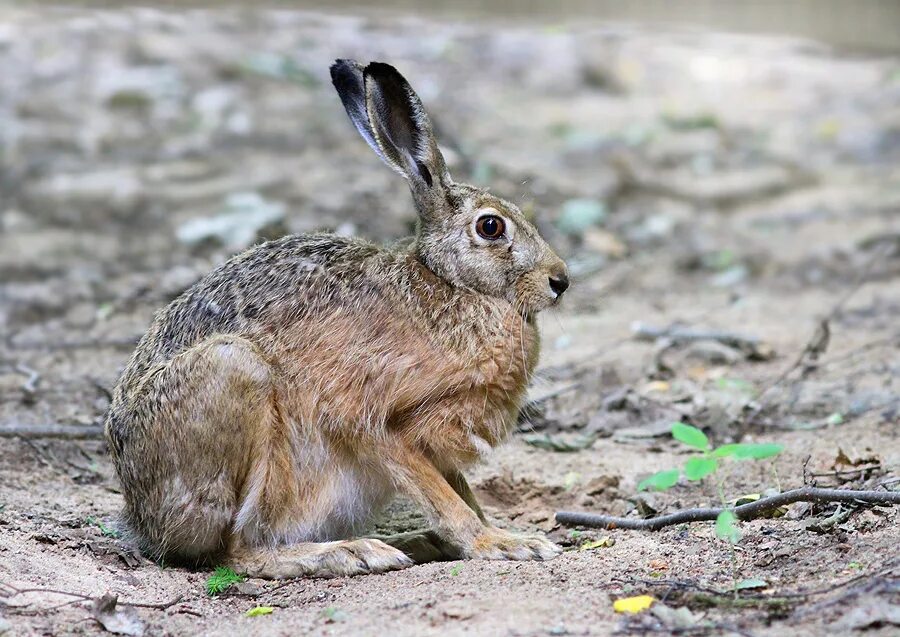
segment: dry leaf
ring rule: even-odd
[[[579,551],[591,550],[600,548],[604,548],[614,546],[615,542],[610,536],[605,536],[597,540],[586,542],[579,547]]]
[[[145,626],[138,616],[136,609],[130,606],[118,606],[118,597],[108,593],[94,600],[91,612],[93,617],[101,624],[106,631],[116,634],[140,637],[144,634]]]

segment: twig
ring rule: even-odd
[[[852,502],[876,505],[900,504],[900,492],[892,492],[802,487],[732,508],[738,519],[746,521],[757,518],[782,506],[801,501],[814,502]],[[714,521],[726,508],[698,508],[682,510],[672,514],[645,519],[625,518],[592,513],[560,511],[556,513],[556,520],[562,525],[602,528],[618,528],[630,530],[640,530],[657,531],[668,526],[701,521]]]
[[[5,583],[0,583],[0,587],[7,590],[0,590],[0,597],[10,598],[29,593],[42,593],[69,596],[84,601],[94,601],[97,597],[89,595],[57,589],[36,587],[28,588],[19,588],[13,585]],[[179,595],[169,601],[163,602],[133,602],[120,600],[116,603],[126,606],[164,610],[182,601],[184,595]]]
[[[771,347],[759,338],[726,331],[696,329],[677,325],[661,328],[637,322],[631,325],[632,332],[637,340],[655,341],[661,339],[665,339],[675,344],[702,341],[715,341],[738,349],[756,358],[765,359],[771,358],[773,354]]]
[[[37,387],[41,379],[41,374],[37,371],[22,363],[15,365],[15,370],[20,373],[28,376],[27,380],[20,386],[25,395],[25,400],[33,403],[37,392]]]
[[[808,474],[814,477],[831,477],[836,479],[847,478],[848,480],[853,479],[858,476],[855,474],[861,474],[857,477],[862,477],[866,473],[880,470],[882,467],[880,463],[871,464],[844,470],[835,470],[828,472],[814,473]]]
[[[795,360],[780,374],[757,394],[758,406],[744,418],[744,426],[751,425],[764,409],[769,405],[769,401],[764,399],[769,392],[783,383],[794,371],[803,366],[807,359],[815,360],[827,349],[830,338],[830,324],[839,314],[846,304],[868,281],[871,274],[878,262],[888,254],[888,249],[883,249],[872,257],[866,265],[855,282],[835,303],[825,317],[818,322],[813,333]]]
[[[581,381],[578,381],[569,383],[553,390],[526,403],[525,407],[534,407],[575,389],[577,389],[584,383]]]
[[[26,439],[43,438],[58,438],[74,440],[79,439],[98,439],[104,436],[104,428],[100,425],[77,425],[55,424],[32,425],[28,424],[11,423],[0,425],[0,438],[19,437]]]
[[[891,574],[897,567],[899,561],[895,559],[886,563],[876,573],[863,573],[842,581],[819,588],[808,590],[757,593],[750,591],[741,591],[741,599],[768,599],[772,598],[789,599],[807,599],[811,597],[826,595],[864,580],[871,580],[884,577]],[[734,591],[728,590],[721,590],[700,585],[692,581],[667,579],[650,580],[629,578],[613,578],[614,582],[626,585],[639,585],[649,587],[666,587],[672,590],[688,590],[728,598],[732,597]]]
[[[138,345],[141,335],[131,337],[107,339],[85,339],[55,342],[31,340],[23,341],[7,340],[7,347],[14,351],[25,351],[32,350],[47,351],[102,348],[117,348],[130,349]]]

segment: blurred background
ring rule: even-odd
[[[0,4],[0,524],[5,525],[0,577],[81,590],[89,580],[134,599],[193,597],[158,621],[172,634],[188,634],[204,616],[229,634],[243,607],[206,598],[200,574],[153,566],[107,532],[122,503],[99,429],[112,387],[153,313],[229,256],[264,239],[322,229],[389,243],[411,234],[416,221],[406,183],[382,164],[353,129],[330,83],[328,67],[337,56],[391,62],[406,76],[425,102],[453,175],[516,201],[570,266],[574,283],[560,307],[541,316],[544,353],[517,436],[471,476],[474,488],[498,525],[543,532],[569,546],[582,542],[552,521],[557,508],[597,509],[625,516],[716,500],[708,485],[682,484],[667,495],[635,495],[638,480],[682,461],[668,434],[674,419],[701,426],[716,444],[743,439],[783,442],[778,473],[792,487],[818,469],[822,484],[871,486],[900,467],[900,67],[900,2],[889,0],[723,1],[389,2],[376,5],[340,2],[73,3],[11,2]],[[592,551],[568,553],[549,569],[517,570],[498,588],[493,564],[451,580],[435,564],[390,576],[334,584],[296,583],[279,614],[299,635],[323,623],[317,605],[338,604],[350,614],[338,632],[359,634],[393,619],[427,630],[458,617],[494,635],[501,619],[514,634],[547,634],[548,616],[586,634],[618,622],[606,602],[591,605],[598,580],[659,576],[670,560],[672,573],[695,573],[726,587],[729,557],[708,529],[645,535],[616,533],[616,560],[594,559]],[[872,514],[864,541],[814,536],[793,520],[774,530],[749,529],[753,574],[809,589],[831,584],[841,564],[873,564],[896,548],[896,525]],[[734,494],[755,492],[771,482],[767,470],[734,464],[727,470]],[[80,618],[72,608],[32,617],[35,634],[63,634]],[[496,591],[497,613],[482,603],[441,610],[446,592]],[[373,586],[385,600],[416,590],[415,601],[374,611],[366,602]],[[21,431],[61,424],[71,439],[30,439]],[[784,630],[759,613],[757,629]],[[843,460],[868,468],[837,474]],[[825,622],[819,611],[797,621]],[[807,634],[835,634],[821,625]],[[684,327],[702,338],[678,337]]]
[[[428,107],[455,177],[490,187],[521,205],[569,262],[578,283],[549,328],[548,361],[567,362],[566,351],[601,351],[628,334],[632,320],[685,321],[712,314],[724,326],[762,320],[759,330],[789,341],[799,311],[812,317],[885,241],[894,256],[878,263],[875,274],[896,285],[897,215],[900,198],[900,3],[892,2],[645,2],[388,3],[378,8],[351,3],[268,2],[251,8],[234,3],[167,3],[138,7],[104,3],[13,3],[0,8],[0,323],[2,420],[96,422],[105,407],[107,389],[155,310],[229,255],[267,237],[323,229],[389,242],[412,232],[414,217],[405,183],[383,167],[350,126],[327,76],[335,57],[390,61],[408,77]],[[41,387],[22,401],[20,366],[41,373]]]

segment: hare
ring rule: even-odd
[[[240,572],[264,578],[352,575],[396,569],[427,559],[460,558],[544,560],[561,550],[543,537],[518,535],[493,527],[484,516],[461,472],[508,437],[540,351],[535,313],[557,303],[568,285],[567,268],[515,205],[483,190],[451,179],[420,100],[400,73],[388,64],[337,60],[331,68],[332,81],[354,126],[382,160],[408,180],[419,220],[414,243],[387,250],[364,241],[327,234],[289,236],[255,246],[225,262],[157,314],[118,382],[106,421],[106,433],[124,498],[123,522],[142,551],[150,557],[196,564],[226,564]],[[399,491],[408,495],[427,513],[431,531],[379,539],[357,537],[376,513]]]

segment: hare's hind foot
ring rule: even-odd
[[[396,570],[412,565],[413,561],[402,551],[376,539],[369,538],[318,543],[303,543],[269,549],[237,549],[228,561],[229,566],[237,572],[265,579],[285,579],[304,576],[311,577],[339,577]]]

